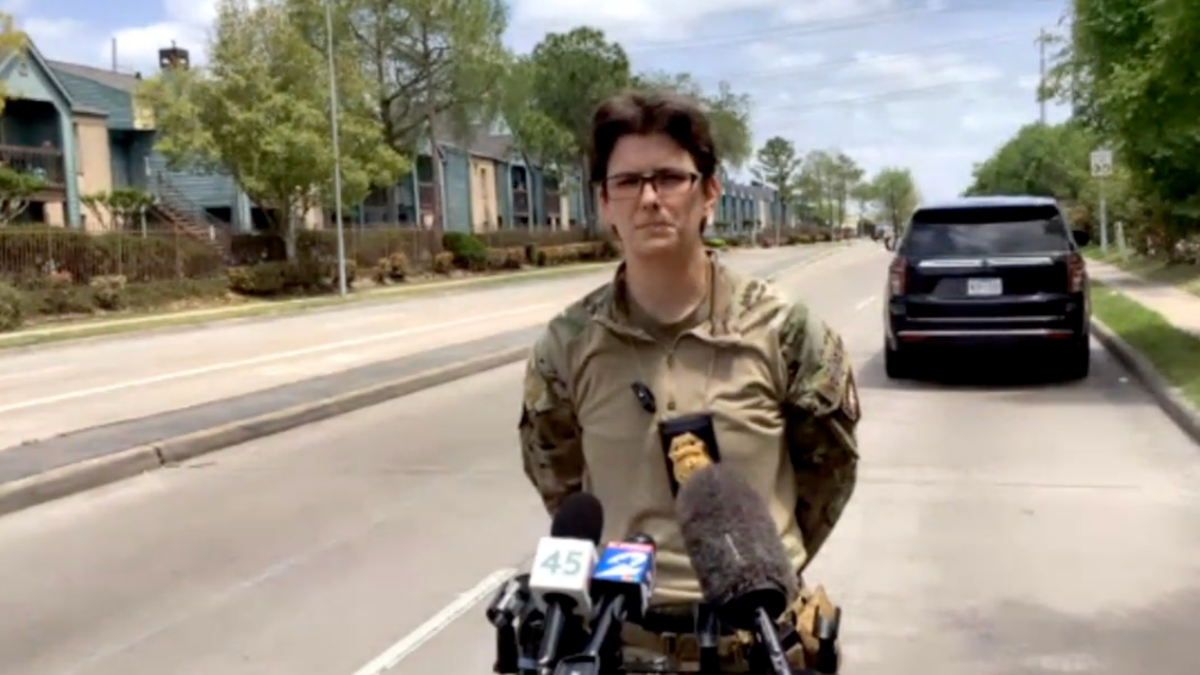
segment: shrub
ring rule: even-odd
[[[486,244],[480,239],[472,234],[459,232],[446,232],[443,237],[443,245],[445,250],[453,254],[454,264],[461,268],[476,271],[487,269],[489,260],[489,250]]]
[[[79,314],[93,313],[95,306],[89,288],[75,284],[73,276],[70,272],[56,272],[46,276],[44,290],[41,295],[42,303],[39,312],[50,315]]]
[[[407,256],[401,252],[395,252],[379,260],[376,266],[375,273],[375,278],[377,282],[384,283],[392,281],[403,281],[407,279],[411,273],[411,266]]]
[[[212,277],[192,279],[165,280],[141,283],[132,283],[125,286],[122,296],[127,307],[134,309],[153,309],[180,302],[189,301],[219,299],[230,293],[230,284],[226,275]]]
[[[268,296],[283,293],[289,284],[290,269],[293,263],[283,262],[265,262],[260,264],[232,267],[228,268],[227,272],[230,288],[235,292],[251,296]]]
[[[92,278],[89,283],[95,305],[101,309],[111,311],[123,309],[126,305],[125,292],[127,285],[127,278],[123,275],[106,275]]]
[[[449,274],[455,268],[455,254],[449,251],[444,251],[435,255],[433,259],[433,272],[440,274]]]
[[[489,269],[498,270],[518,270],[522,268],[526,261],[526,251],[525,247],[508,247],[506,248],[500,248],[488,249],[488,265]]]
[[[0,282],[0,332],[11,331],[18,329],[24,324],[25,314],[25,299],[19,290],[8,284]]]

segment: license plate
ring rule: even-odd
[[[970,296],[999,296],[1003,292],[1001,279],[997,278],[971,278],[967,280],[967,294]]]

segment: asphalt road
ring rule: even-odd
[[[0,449],[114,422],[137,419],[262,390],[544,323],[565,305],[610,278],[611,270],[562,278],[542,278],[417,296],[391,303],[361,305],[283,317],[215,323],[206,327],[96,340],[0,355]],[[823,251],[823,246],[736,251],[726,254],[732,265],[757,273],[770,273]]]
[[[380,655],[400,657],[392,674],[490,673],[491,638],[478,605],[466,607],[483,579],[524,564],[549,523],[520,471],[514,433],[521,367],[512,366],[155,473],[0,519],[0,675],[368,675]],[[1200,454],[1110,358],[1096,347],[1094,376],[1072,385],[952,385],[889,383],[882,373],[879,293],[883,286],[886,252],[862,247],[786,276],[784,285],[842,331],[858,365],[863,410],[861,483],[855,498],[811,573],[844,605],[847,671],[860,675],[1007,675],[1049,673],[1193,675],[1195,628],[1200,622]]]

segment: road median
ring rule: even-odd
[[[523,360],[527,355],[529,346],[501,349],[458,364],[434,368],[424,372],[257,416],[68,464],[0,485],[0,515],[6,514],[161,468],[181,463],[202,455],[388,401]]]
[[[138,316],[100,318],[66,322],[55,325],[43,325],[0,334],[0,350],[34,346],[92,338],[154,332],[166,329],[193,327],[225,321],[295,315],[306,312],[391,302],[421,295],[553,278],[569,278],[612,269],[616,262],[581,263],[561,267],[398,285],[358,291],[344,298],[339,296],[321,296],[281,300],[249,300],[230,306],[188,311],[154,313]]]
[[[422,391],[523,360],[541,327],[510,332],[316,378],[169,413],[98,427],[0,450],[0,516],[186,461],[203,455]],[[781,261],[762,273],[768,278],[776,278],[829,257],[848,247],[836,245],[794,261]]]

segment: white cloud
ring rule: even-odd
[[[893,10],[898,4],[897,0],[805,0],[803,1],[786,3],[781,14],[783,19],[791,23],[807,23],[869,16],[880,11]]]
[[[1036,74],[1025,74],[1017,77],[1017,84],[1020,89],[1027,91],[1036,91],[1041,79],[1040,75]]]

